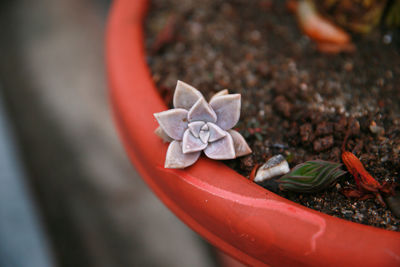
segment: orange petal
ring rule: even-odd
[[[351,40],[350,35],[340,28],[318,14],[314,5],[311,1],[304,0],[297,3],[297,15],[301,29],[312,39],[318,42],[340,44],[348,44]]]

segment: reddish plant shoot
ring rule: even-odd
[[[393,183],[388,183],[386,182],[382,184],[377,181],[364,167],[361,161],[352,153],[348,151],[345,151],[345,145],[349,136],[350,132],[350,125],[348,130],[343,143],[342,150],[342,160],[348,170],[353,176],[357,185],[357,189],[350,188],[346,188],[341,191],[345,196],[350,197],[358,198],[361,200],[372,198],[376,198],[382,206],[386,206],[386,205],[382,197],[382,194],[389,196],[394,194],[394,189],[396,185]]]

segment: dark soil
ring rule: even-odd
[[[311,159],[320,159],[340,162],[341,147],[350,119],[354,118],[356,123],[351,126],[351,134],[346,148],[358,156],[369,172],[380,182],[386,181],[399,182],[400,164],[400,46],[399,32],[380,29],[367,36],[352,36],[358,50],[352,54],[326,55],[317,52],[314,43],[301,33],[293,15],[286,10],[284,1],[208,0],[199,1],[155,0],[146,23],[147,37],[146,42],[149,53],[148,61],[152,70],[154,80],[169,105],[177,80],[182,80],[196,87],[207,97],[224,88],[242,95],[242,114],[237,128],[245,137],[254,153],[246,157],[225,162],[231,167],[247,177],[255,164],[264,162],[270,157],[279,153],[287,156],[291,167]],[[354,178],[347,173],[333,186],[322,192],[311,194],[277,192],[282,196],[308,207],[334,216],[361,223],[396,231],[400,229],[400,220],[395,218],[392,212],[373,199],[365,200],[348,199],[340,193],[340,189],[354,184]],[[374,124],[382,128],[372,128]]]

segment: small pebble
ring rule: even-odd
[[[353,70],[353,66],[354,66],[352,62],[346,62],[343,67],[345,71],[346,70],[347,72],[351,72]]]
[[[349,122],[350,124],[351,122],[350,129],[351,133],[354,135],[359,135],[360,131],[360,124],[358,120],[355,119]]]
[[[315,135],[318,136],[326,135],[334,133],[333,132],[333,124],[329,122],[324,121],[324,122],[319,123],[316,128]]]
[[[261,182],[265,180],[270,179],[274,177],[288,173],[290,170],[288,163],[285,159],[281,154],[277,154],[279,155],[274,156],[271,158],[258,169],[256,175],[254,179],[255,182]]]
[[[386,44],[390,44],[392,42],[392,38],[391,34],[385,34],[383,37],[383,43]]]
[[[312,141],[312,134],[313,130],[312,129],[312,125],[309,123],[307,123],[300,126],[300,133],[301,139],[304,143],[307,142]]]
[[[385,162],[389,159],[388,155],[386,155],[380,159],[381,162]]]
[[[360,213],[357,211],[356,212],[353,216],[353,219],[360,221],[362,221],[364,219],[364,215]]]
[[[377,125],[375,121],[372,121],[369,127],[370,131],[374,134],[378,136],[380,136],[384,135],[385,131],[386,130],[382,127]]]
[[[333,150],[332,148],[330,156],[331,160],[336,161],[340,161],[341,155],[341,149],[338,147],[333,147]]]
[[[347,127],[347,118],[344,116],[342,116],[338,122],[334,124],[334,127],[336,132],[340,132],[344,133],[346,131]]]
[[[341,186],[338,182],[335,186],[338,191],[341,189]]]
[[[251,32],[250,35],[250,40],[254,42],[258,42],[261,38],[261,33],[259,31],[255,30]]]
[[[280,95],[281,96],[277,96],[274,100],[274,105],[277,110],[283,115],[288,118],[290,117],[291,113],[291,104],[284,96]]]
[[[331,135],[321,138],[318,139],[313,142],[313,147],[314,151],[319,152],[320,152],[329,148],[333,146],[334,142],[333,136]]]

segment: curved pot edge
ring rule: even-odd
[[[194,167],[184,171],[176,170],[168,171],[162,168],[163,156],[167,147],[146,132],[137,132],[137,126],[155,130],[156,122],[143,122],[149,119],[147,115],[165,108],[154,87],[145,61],[141,23],[146,7],[146,0],[119,0],[114,2],[107,29],[107,61],[110,93],[114,109],[114,114],[128,154],[142,176],[163,202],[190,227],[227,253],[251,265],[260,264],[260,260],[274,264],[282,264],[282,252],[277,254],[276,259],[271,258],[271,252],[285,249],[285,242],[291,241],[291,237],[284,233],[278,233],[279,229],[276,224],[261,221],[279,216],[289,221],[281,224],[283,229],[293,223],[305,216],[325,224],[324,229],[314,240],[314,249],[311,254],[305,255],[309,251],[291,246],[287,252],[291,253],[283,262],[313,265],[319,262],[326,264],[327,259],[334,260],[329,251],[336,250],[335,258],[341,256],[346,258],[335,262],[344,265],[365,262],[365,265],[370,265],[380,259],[380,264],[385,254],[392,263],[397,262],[400,252],[395,246],[400,247],[399,234],[380,229],[360,225],[315,212],[279,197],[256,185],[244,182],[242,177],[230,170],[222,164],[202,159]],[[240,211],[248,217],[249,212],[257,215],[244,226],[238,223],[231,229],[238,231],[236,235],[246,234],[256,236],[262,233],[262,227],[271,228],[264,234],[272,236],[255,243],[262,247],[254,248],[238,237],[227,237],[228,233],[222,236],[218,233],[226,229],[226,213],[224,218],[214,218],[219,216],[217,211],[206,213],[206,220],[192,215],[187,211],[192,210],[205,213],[203,205],[199,207],[197,202],[205,197],[214,201],[215,208],[221,204],[219,210],[224,210],[225,204],[235,208],[237,198],[241,198]],[[207,173],[210,167],[218,170],[218,173],[230,175],[235,183],[232,188],[216,183],[213,179],[221,175]],[[313,234],[311,238],[315,238],[315,223],[304,223],[306,235],[310,239],[310,226]],[[136,110],[131,107],[133,103],[147,111],[132,117]],[[276,203],[278,209],[265,211],[262,205],[274,206]],[[140,140],[148,140],[156,145],[144,147]],[[183,195],[179,189],[192,190],[193,194]],[[376,250],[367,258],[364,251]],[[245,227],[253,227],[260,232],[254,233]],[[164,178],[175,179],[173,186]],[[143,106],[143,101],[152,102],[148,107]],[[282,210],[287,210],[289,215],[282,217]],[[178,202],[182,200],[189,202],[186,206]],[[340,247],[348,249],[338,253]],[[135,141],[133,136],[142,137]],[[213,196],[222,192],[223,196]],[[152,152],[146,152],[151,146]],[[219,228],[213,224],[222,224]],[[353,246],[358,241],[361,245]],[[297,233],[300,240],[302,234]],[[271,251],[263,254],[263,250]],[[281,237],[288,239],[280,241]],[[228,193],[233,193],[228,197]]]

